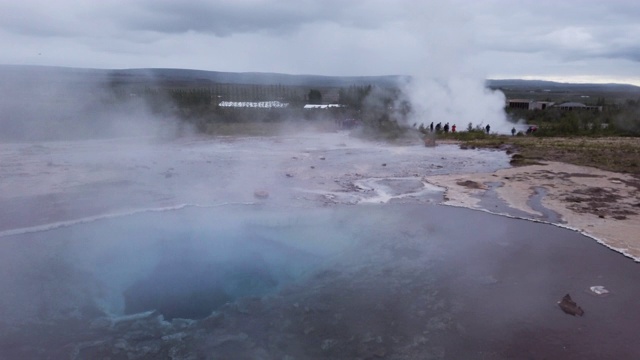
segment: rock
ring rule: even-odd
[[[510,164],[515,166],[519,165],[523,165],[526,161],[525,157],[523,155],[519,154],[516,153],[511,156]]]
[[[566,294],[558,304],[563,311],[568,314],[575,316],[583,316],[584,312],[582,308],[577,305],[571,298],[569,294]]]
[[[263,190],[256,190],[254,193],[254,197],[260,199],[266,199],[269,197],[269,193],[267,191]]]
[[[464,181],[460,181],[456,182],[457,185],[473,189],[484,189],[484,185],[480,183],[470,180],[466,180]]]

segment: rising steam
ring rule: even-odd
[[[479,51],[476,46],[475,34],[469,25],[472,15],[465,10],[467,4],[458,4],[454,2],[445,4],[424,4],[416,11],[412,22],[409,22],[409,33],[414,35],[412,53],[419,53],[411,65],[411,81],[407,82],[404,89],[412,105],[412,112],[408,122],[428,126],[431,122],[456,124],[459,130],[464,130],[470,122],[474,126],[490,124],[492,131],[507,132],[513,127],[508,123],[504,112],[505,98],[503,93],[485,88],[486,74],[474,64],[474,60]]]

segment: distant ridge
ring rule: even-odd
[[[237,73],[187,69],[156,68],[122,69],[100,69],[21,65],[0,65],[0,80],[28,80],[32,81],[43,80],[51,81],[96,82],[113,82],[127,85],[146,84],[152,82],[179,85],[208,86],[214,84],[278,85],[316,87],[345,87],[355,85],[365,85],[394,86],[409,81],[412,77],[404,75],[366,76],[343,76],[297,75],[274,73],[248,72]],[[640,92],[640,87],[628,84],[590,84],[566,83],[538,80],[527,80],[513,79],[497,80],[487,79],[485,85],[494,89],[515,89],[566,90],[584,91],[588,90],[630,92]]]
[[[95,69],[37,66],[7,65],[0,65],[0,78],[9,77],[13,78],[20,77],[27,79],[42,78],[49,77],[55,80],[79,80],[86,79],[131,84],[155,82],[162,83],[188,83],[203,86],[219,83],[224,84],[271,85],[330,87],[342,87],[354,85],[367,85],[392,86],[408,80],[407,76],[396,75],[382,76],[332,76],[310,75],[297,75],[274,73],[247,72],[241,73],[183,69],[163,69],[159,68],[141,69]]]
[[[486,85],[491,88],[498,89],[498,88],[515,90],[520,89],[530,89],[535,88],[541,90],[550,90],[554,91],[561,90],[588,91],[605,91],[628,92],[640,92],[640,87],[629,84],[607,83],[609,84],[595,83],[565,83],[541,80],[503,79],[505,80],[487,80]]]
[[[209,81],[215,83],[270,85],[278,84],[292,86],[317,86],[338,87],[342,86],[375,84],[380,85],[396,85],[401,81],[409,78],[405,76],[390,75],[388,76],[351,76],[347,77],[341,76],[301,75],[296,75],[273,73],[246,72],[242,73],[209,71],[199,70],[175,69],[125,69],[123,70],[111,70],[110,75],[117,77],[135,76],[146,77],[150,76],[155,79],[161,81],[182,81],[186,80],[199,81]]]

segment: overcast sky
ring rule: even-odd
[[[79,0],[0,0],[0,64],[48,65],[91,68],[180,68],[240,72],[273,72],[295,74],[341,75],[381,75],[398,74],[435,76],[459,71],[489,78],[511,78],[544,79],[577,82],[616,82],[640,84],[640,1],[634,0],[467,0],[461,1],[387,0]]]

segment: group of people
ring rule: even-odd
[[[449,126],[449,122],[445,123],[443,126],[441,122],[434,125],[434,122],[431,122],[428,129],[431,133],[436,132],[440,132],[442,131],[446,133],[450,132],[455,133],[457,128],[455,124]],[[427,130],[422,123],[419,128],[422,133],[426,134]],[[487,134],[490,134],[491,127],[488,123],[484,128]],[[475,129],[481,129],[480,127]],[[416,124],[413,125],[416,126]]]
[[[533,125],[527,128],[526,133],[528,135],[530,135],[536,132],[537,130],[537,126]],[[515,127],[513,127],[511,131],[512,136],[515,136],[517,131]],[[521,135],[521,132],[520,133]]]
[[[450,129],[452,133],[456,133],[456,126],[454,123],[451,127],[448,122],[443,125],[440,121],[439,123],[435,125],[435,131],[438,132],[443,131],[446,133],[448,133]],[[434,124],[432,121],[429,127],[430,131],[433,132],[434,130]]]

